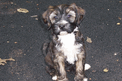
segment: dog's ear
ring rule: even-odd
[[[46,25],[47,23],[48,17],[47,16],[47,12],[49,11],[45,11],[42,15],[43,20]]]
[[[75,2],[74,4],[73,2],[71,5],[70,3],[70,7],[75,10],[76,10],[76,19],[77,25],[79,25],[83,18],[85,14],[85,10],[80,7],[76,6]]]
[[[42,15],[43,20],[45,24],[47,24],[50,28],[51,24],[50,22],[49,15],[50,15],[53,8],[53,6],[49,6],[48,10],[45,11]]]

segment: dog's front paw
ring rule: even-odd
[[[75,78],[75,81],[88,81],[88,79],[86,78],[81,79]]]
[[[57,80],[60,81],[68,81],[68,79],[66,78],[62,80]]]
[[[58,81],[68,81],[68,78],[64,76],[59,76],[58,79]]]
[[[52,77],[52,80],[55,81],[67,81],[69,80],[65,77],[63,77],[55,75],[55,76]]]
[[[58,78],[58,76],[56,75],[52,77],[52,80],[56,81]]]
[[[76,75],[74,79],[76,81],[84,81],[83,78],[84,80],[84,75]]]
[[[88,81],[88,78],[84,78],[83,81]]]

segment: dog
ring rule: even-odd
[[[64,4],[56,6],[49,6],[49,7],[42,15],[42,16],[44,23],[48,25],[48,29],[51,30],[52,37],[52,41],[48,43],[44,43],[43,48],[43,52],[45,56],[45,60],[48,66],[46,68],[47,72],[51,75],[53,80],[56,81],[68,81],[68,80],[67,76],[66,71],[70,71],[74,69],[76,73],[74,79],[76,81],[87,81],[87,78],[85,78],[85,73],[84,75],[85,68],[88,69],[90,68],[90,66],[89,64],[85,64],[85,59],[86,55],[83,36],[80,31],[79,26],[80,28],[80,24],[83,19],[85,14],[85,10],[80,7],[79,7],[74,3],[73,3],[69,5]]]

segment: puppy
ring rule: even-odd
[[[68,79],[66,75],[66,68],[69,72],[70,71],[73,69],[75,69],[76,74],[74,80],[77,81],[87,81],[87,79],[83,77],[85,77],[84,71],[85,69],[85,50],[83,36],[80,31],[79,28],[81,22],[85,14],[85,10],[80,7],[76,6],[75,2],[74,4],[66,5],[50,6],[49,7],[42,15],[43,21],[48,25],[48,29],[50,29],[52,33],[52,41],[49,43],[44,43],[43,48],[43,52],[45,56],[45,60],[48,65],[46,68],[47,72],[51,75],[53,80],[60,81],[68,81]],[[87,63],[86,65],[88,65],[87,69],[91,68],[90,67]]]

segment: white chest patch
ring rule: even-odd
[[[70,33],[72,34],[66,34],[58,35],[59,39],[57,40],[60,41],[62,45],[61,46],[57,45],[56,44],[56,48],[60,51],[64,53],[63,54],[66,56],[66,60],[71,64],[74,64],[74,61],[77,61],[77,53],[78,55],[81,51],[80,46],[81,48],[82,44],[75,44],[75,37],[74,33]]]

